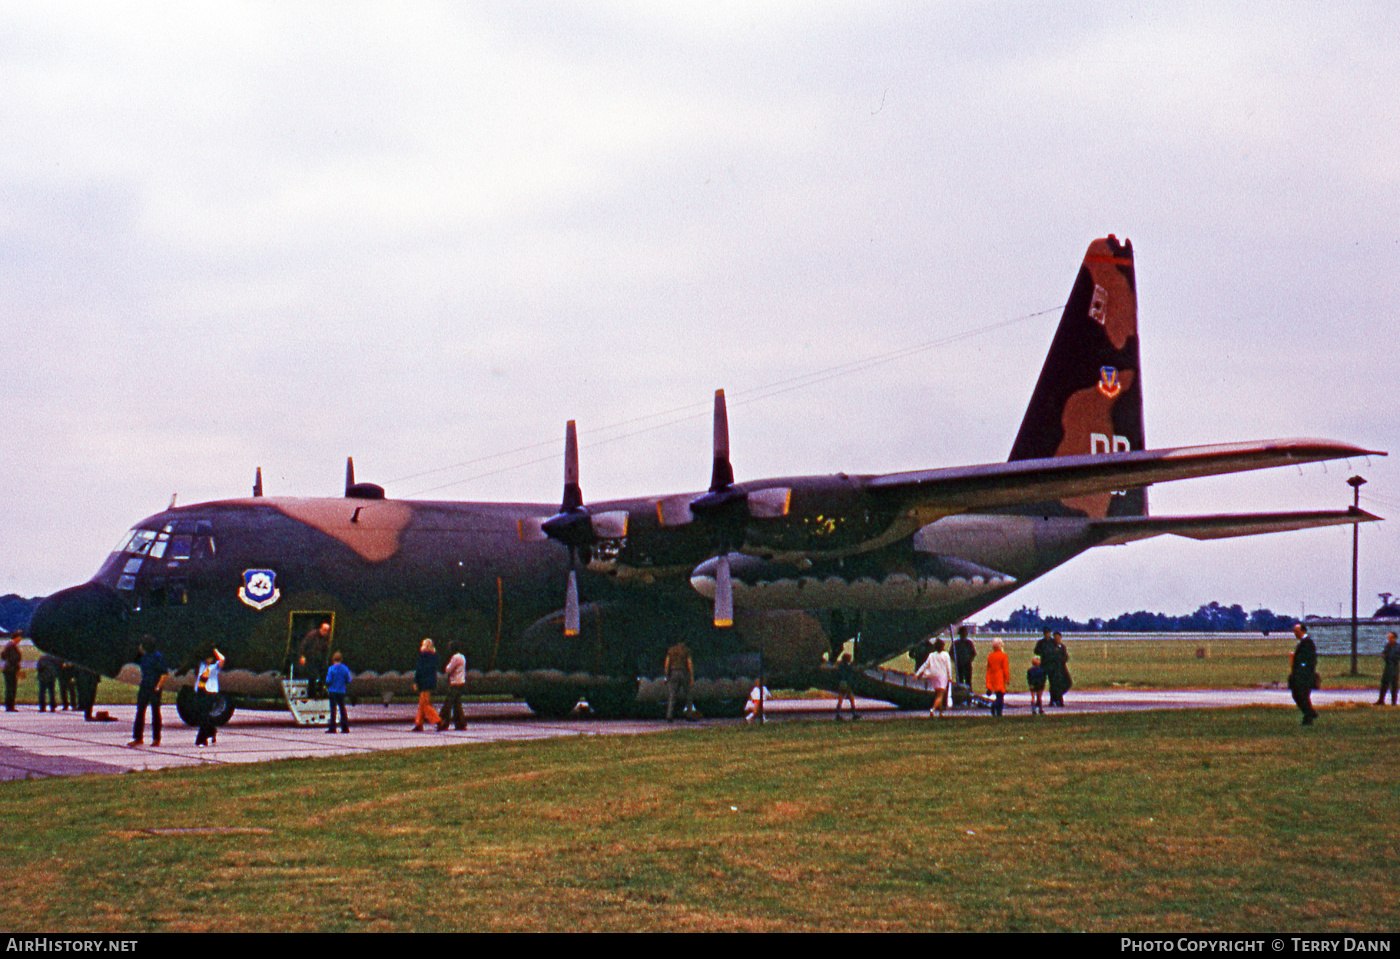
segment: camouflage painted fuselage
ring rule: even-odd
[[[744,547],[767,572],[767,587],[785,581],[773,571],[792,569],[792,589],[819,601],[767,601],[747,594],[733,630],[713,627],[709,602],[692,582],[692,571],[714,551],[700,524],[665,525],[662,512],[689,497],[656,497],[599,504],[594,508],[627,513],[627,536],[598,544],[581,576],[583,628],[576,638],[563,635],[559,605],[568,560],[557,544],[521,533],[553,512],[552,506],[379,500],[248,498],[171,509],[142,521],[90,582],[52,597],[35,630],[49,649],[115,676],[143,636],[150,635],[181,672],[188,673],[211,643],[228,657],[224,688],[233,694],[274,697],[305,633],[324,617],[333,623],[332,645],[356,673],[355,692],[407,691],[422,638],[457,642],[469,659],[472,690],[528,695],[545,687],[612,688],[660,677],[666,649],[680,639],[691,645],[700,681],[716,684],[715,696],[740,698],[757,673],[760,650],[768,673],[796,686],[810,683],[830,646],[861,633],[862,661],[883,659],[1015,587],[1015,579],[974,583],[965,570],[915,548],[916,521],[862,488],[865,478],[837,476],[771,481],[746,488],[781,487],[792,491],[786,517],[750,524]],[[978,556],[1029,575],[1045,561],[1034,535],[1012,534]],[[818,592],[837,590],[836,617]],[[1056,544],[1056,561],[1084,547]],[[255,593],[248,584],[253,575],[266,577]],[[1023,527],[1025,520],[1008,517],[996,521]]]
[[[1373,453],[1325,440],[1282,440],[1150,451],[1145,448],[1132,246],[1110,237],[1090,244],[1007,463],[869,476],[834,474],[733,484],[720,396],[716,408],[716,478],[709,495],[694,493],[582,505],[573,457],[566,451],[564,506],[397,501],[348,475],[344,499],[247,498],[172,509],[142,521],[91,582],[51,596],[35,613],[31,631],[39,647],[113,676],[128,662],[140,637],[150,635],[187,682],[196,659],[212,644],[226,655],[225,689],[234,695],[275,698],[305,633],[323,619],[332,622],[332,643],[355,673],[354,694],[410,690],[421,639],[458,643],[468,657],[470,690],[520,695],[545,712],[569,708],[581,693],[605,709],[658,698],[664,653],[679,640],[692,649],[699,699],[741,701],[762,666],[774,686],[829,685],[835,681],[823,658],[854,637],[858,664],[876,664],[968,616],[1090,547],[1170,533],[1203,539],[1375,520],[1359,510],[1149,517],[1145,487],[1157,482]],[[563,614],[571,554],[579,558],[580,630],[569,636]],[[717,628],[721,608],[732,598],[733,628]]]

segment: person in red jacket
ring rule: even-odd
[[[1004,641],[997,637],[993,642],[993,650],[987,660],[986,684],[988,692],[995,695],[995,701],[992,707],[992,715],[1000,717],[1003,713],[1004,698],[1010,679],[1009,660],[1004,650]]]

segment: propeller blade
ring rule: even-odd
[[[715,391],[714,409],[713,446],[714,451],[712,477],[709,492],[716,493],[729,488],[734,482],[734,475],[729,456],[729,441],[726,403],[723,388]]]
[[[569,571],[566,597],[564,627],[564,635],[570,637],[579,635],[580,629],[580,616],[579,601],[576,572],[572,567],[572,555],[571,557],[571,567]]]
[[[575,421],[569,420],[566,426],[566,441],[564,475],[564,491],[561,512],[569,512],[583,507],[583,499],[579,482],[579,467],[577,438]]]
[[[733,623],[733,591],[728,553],[721,552],[717,558],[715,599],[714,604],[714,626],[721,628],[731,627]]]

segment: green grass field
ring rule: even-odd
[[[7,824],[7,868],[0,878],[17,930],[590,930],[1197,930],[1394,931],[1400,911],[1393,818],[1400,807],[1400,709],[1358,706],[1326,709],[1317,727],[1301,728],[1292,709],[1273,708],[943,721],[798,722],[408,751],[395,754],[0,784],[0,820]]]

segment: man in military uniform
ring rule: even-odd
[[[78,665],[76,669],[77,707],[83,711],[85,721],[94,721],[93,711],[97,701],[97,692],[101,677],[96,671]]]
[[[958,626],[957,637],[952,644],[952,657],[955,668],[955,679],[958,684],[971,687],[973,663],[976,657],[975,645],[968,637],[968,626]]]
[[[667,651],[664,667],[668,687],[667,722],[674,721],[674,706],[678,695],[683,695],[685,703],[681,714],[689,719],[693,713],[692,685],[694,680],[693,661],[689,650],[684,642],[678,642]]]
[[[1298,641],[1293,654],[1288,684],[1293,697],[1303,716],[1301,725],[1311,725],[1316,719],[1318,715],[1310,700],[1312,692],[1318,686],[1317,667],[1317,654],[1315,645],[1302,624],[1296,624],[1293,630]]]
[[[331,640],[331,625],[329,621],[322,621],[319,625],[308,631],[300,643],[298,663],[308,680],[308,696],[315,697],[324,689],[324,677],[327,671]]]
[[[0,658],[3,662],[3,673],[5,688],[5,711],[16,711],[17,684],[21,669],[22,657],[19,647],[21,633],[17,630],[12,633],[8,641],[0,651]]]

